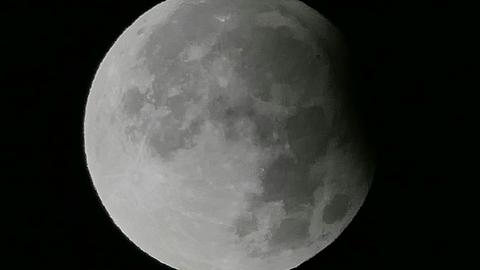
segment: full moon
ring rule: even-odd
[[[96,192],[112,220],[129,239],[143,251],[166,265],[185,270],[278,270],[294,268],[315,255],[335,240],[351,221],[365,200],[371,183],[373,163],[368,158],[366,146],[348,96],[350,84],[346,47],[339,31],[315,10],[296,0],[166,0],[143,14],[119,36],[99,66],[88,97],[84,126],[85,146],[88,167]]]

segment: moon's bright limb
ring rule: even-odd
[[[105,207],[115,223],[138,247],[165,264],[180,269],[195,270],[288,269],[297,266],[330,244],[348,224],[361,206],[368,192],[372,165],[364,158],[363,145],[353,125],[344,101],[346,81],[342,43],[338,32],[326,19],[302,3],[295,0],[167,0],[145,13],[122,34],[104,58],[96,74],[88,100],[85,121],[85,142],[88,165],[95,187]]]

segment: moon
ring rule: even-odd
[[[166,0],[143,14],[119,36],[100,64],[91,87],[86,106],[84,128],[85,148],[88,167],[96,192],[112,220],[136,246],[159,261],[176,269],[197,270],[273,270],[294,268],[315,255],[335,240],[355,216],[366,198],[371,182],[373,165],[349,102],[348,91],[350,84],[346,47],[339,31],[315,10],[296,0]]]

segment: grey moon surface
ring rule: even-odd
[[[315,10],[296,0],[166,0],[143,14],[119,36],[100,64],[88,96],[84,126],[85,146],[88,167],[96,192],[112,220],[133,243],[146,253],[168,266],[184,270],[281,270],[294,268],[315,255],[334,241],[351,221],[365,200],[371,183],[373,163],[366,157],[365,146],[347,101],[350,84],[345,46],[340,33],[332,24]]]

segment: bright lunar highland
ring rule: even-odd
[[[348,100],[349,77],[344,43],[338,30],[315,10],[296,0],[166,0],[140,16],[116,41],[103,60],[96,74],[87,102],[84,128],[87,163],[96,190],[104,206],[114,222],[128,238],[147,254],[174,268],[185,270],[286,270],[297,266],[310,258],[334,241],[350,222],[361,206],[368,192],[372,175],[372,166]]]

